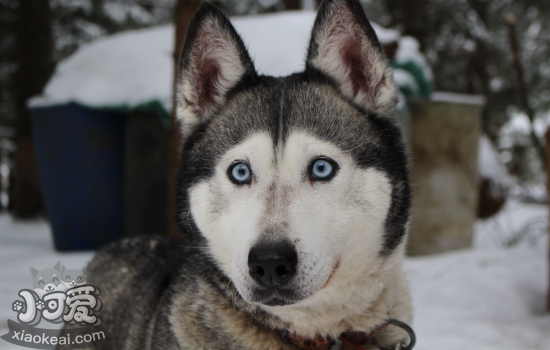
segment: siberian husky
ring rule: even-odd
[[[403,268],[410,202],[407,154],[394,116],[397,99],[392,73],[378,40],[358,0],[324,0],[315,21],[303,72],[277,78],[258,74],[244,44],[226,16],[213,5],[204,2],[191,20],[178,68],[176,111],[183,136],[177,191],[177,218],[183,234],[180,238],[143,238],[121,241],[100,251],[88,267],[88,282],[100,288],[103,307],[99,316],[111,325],[113,340],[112,349],[266,350],[293,349],[411,349],[415,340],[406,324],[412,321],[411,301]]]

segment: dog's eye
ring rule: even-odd
[[[41,280],[37,283],[40,285],[44,285],[44,281],[42,280]]]
[[[331,179],[335,175],[338,168],[337,164],[332,160],[325,158],[318,158],[311,163],[310,168],[310,172],[309,170],[311,180],[323,181],[327,181]]]
[[[243,163],[244,162],[239,162],[229,167],[228,171],[228,175],[231,181],[238,185],[245,184],[250,184],[252,176],[251,177],[251,172],[247,164]]]
[[[78,281],[81,281],[82,279],[79,275],[77,278]]]
[[[60,280],[56,277],[54,277],[53,280],[53,282],[57,282]]]
[[[66,276],[65,278],[67,281],[70,280],[70,276]]]

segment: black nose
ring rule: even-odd
[[[286,284],[294,275],[296,271],[297,259],[297,254],[294,248],[287,243],[265,243],[256,245],[250,250],[248,258],[249,273],[252,278],[262,286],[267,288],[280,287]]]

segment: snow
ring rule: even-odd
[[[412,74],[403,69],[395,68],[393,72],[395,84],[402,88],[406,88],[415,94],[420,94],[420,88],[418,85],[418,83]]]
[[[478,105],[483,106],[486,101],[485,97],[481,95],[474,95],[458,93],[437,91],[433,93],[431,99],[432,101],[437,102],[456,103],[460,104],[473,105]]]
[[[500,135],[505,143],[515,133],[519,135],[523,135],[530,134],[531,130],[531,123],[528,116],[524,112],[513,109],[510,110],[510,119],[501,127]],[[543,138],[550,124],[550,112],[540,113],[533,122],[535,133],[538,137]]]
[[[17,293],[22,289],[32,288],[33,282],[29,268],[33,267],[38,268],[53,267],[57,261],[61,261],[66,268],[74,268],[78,269],[84,267],[92,257],[92,252],[78,253],[58,253],[54,249],[49,226],[45,220],[19,222],[15,221],[6,214],[0,214],[0,336],[8,333],[7,319],[15,320],[16,315],[12,310],[12,303],[19,298]],[[21,347],[0,340],[0,348],[4,350],[21,350]],[[36,327],[56,329],[61,328],[61,324],[53,324],[43,320]]]
[[[171,46],[173,45],[173,28],[169,26],[164,26],[150,29],[126,32],[102,38],[90,44],[84,45],[73,55],[60,63],[57,67],[53,77],[46,86],[43,96],[30,100],[29,107],[36,107],[73,102],[88,106],[103,107],[115,107],[126,106],[133,108],[143,103],[154,101],[161,101],[166,108],[170,106],[171,87],[170,82],[173,75],[173,63]]]
[[[548,276],[547,256],[548,208],[544,206],[509,200],[501,213],[491,219],[477,222],[473,249],[426,257],[407,258],[405,268],[410,282],[415,310],[415,320],[413,325],[418,337],[417,350],[460,350],[469,349],[492,350],[512,349],[523,350],[547,350],[550,343],[550,314],[544,314],[546,289]],[[17,299],[17,292],[23,288],[29,288],[32,282],[29,266],[40,268],[52,266],[58,261],[71,268],[81,268],[92,258],[92,252],[66,254],[55,252],[50,237],[50,229],[45,221],[27,222],[16,222],[4,213],[0,215],[0,335],[7,332],[7,318],[13,319],[15,314],[11,309],[11,303]],[[14,350],[19,348],[0,340],[0,348]],[[50,328],[60,327],[43,322],[39,327]],[[505,248],[511,242],[517,242],[512,248]]]
[[[550,314],[544,314],[548,280],[548,208],[544,205],[526,204],[510,199],[503,210],[493,218],[477,222],[475,229],[474,249],[426,257],[408,259],[406,265],[415,307],[415,329],[418,335],[418,349],[444,349],[448,350],[477,349],[485,350],[510,349],[524,350],[547,349],[550,342]],[[516,242],[515,247],[505,248],[511,242]],[[523,233],[522,240],[517,239]]]
[[[296,12],[280,13],[256,16],[235,17],[231,19],[238,33],[242,36],[252,58],[259,73],[277,76],[284,76],[303,69],[307,52],[307,46],[309,42],[311,29],[316,16],[315,12],[300,11]]]
[[[422,68],[425,73],[428,80],[433,81],[433,73],[429,64],[425,56],[421,53],[420,49],[420,45],[418,41],[414,38],[410,36],[404,36],[398,39],[398,48],[395,55],[395,60],[399,62],[404,62],[411,61],[416,63]]]
[[[102,38],[82,46],[71,56],[58,65],[53,77],[48,83],[42,96],[36,97],[29,101],[29,106],[36,108],[73,102],[86,106],[98,108],[118,108],[133,109],[140,105],[156,101],[160,102],[168,113],[171,109],[172,98],[174,29],[172,25],[125,32]],[[317,13],[310,11],[288,11],[283,13],[241,17],[235,17],[231,19],[236,29],[243,37],[259,73],[277,76],[284,76],[303,69],[311,30]],[[400,41],[405,46],[397,51],[402,60],[413,59],[425,67],[427,62],[418,51],[418,45],[411,38]],[[398,31],[372,24],[382,43],[396,42],[400,35]],[[119,12],[114,10],[110,14],[114,16]]]
[[[497,149],[486,135],[482,134],[479,141],[478,162],[480,177],[491,180],[491,191],[496,195],[505,194],[501,191],[505,191],[511,184],[512,180],[506,168],[500,159],[500,155]]]
[[[409,259],[407,266],[408,275],[411,282],[412,294],[416,309],[416,329],[419,338],[418,349],[523,349],[547,349],[550,342],[550,316],[543,316],[546,287],[546,251],[541,245],[535,249],[513,249],[502,251],[486,251],[481,254],[477,251],[467,251],[428,258]]]

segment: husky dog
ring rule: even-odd
[[[203,3],[191,21],[179,63],[176,104],[183,140],[177,190],[177,217],[183,236],[179,238],[140,238],[123,241],[101,250],[88,267],[88,283],[100,288],[103,308],[98,315],[112,326],[113,349],[268,350],[291,349],[393,349],[412,346],[406,331],[388,324],[388,318],[410,323],[412,315],[408,286],[402,270],[410,204],[407,155],[394,116],[397,95],[391,71],[378,40],[358,0],[324,0],[314,23],[304,71],[280,79],[258,74],[241,38],[223,13],[211,4]]]

